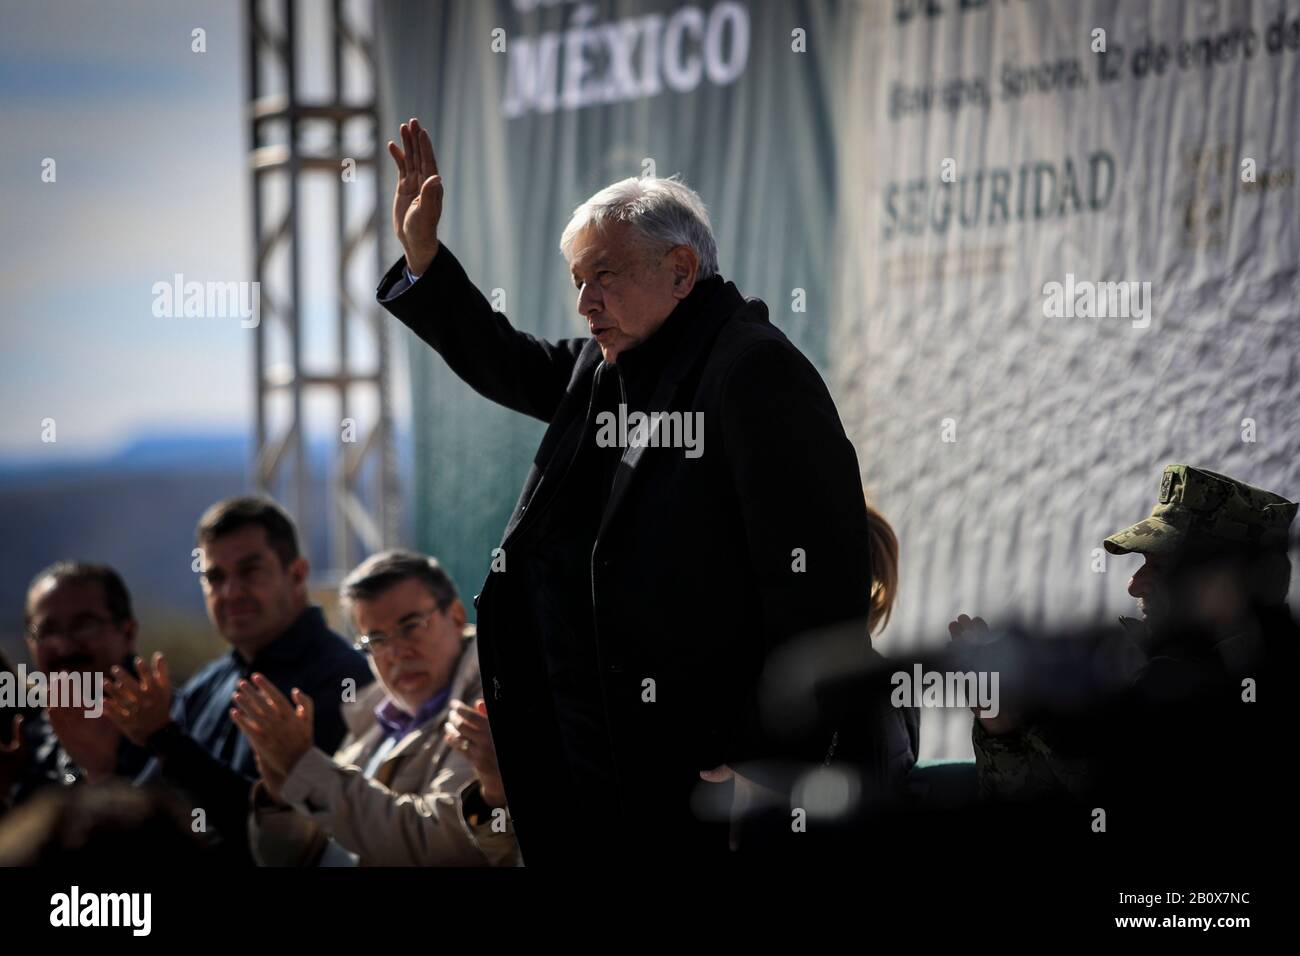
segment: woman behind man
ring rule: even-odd
[[[865,641],[861,631],[812,634],[796,656],[818,663],[812,672],[779,658],[769,661],[768,674],[776,676],[770,701],[773,712],[804,717],[802,730],[787,728],[793,751],[810,753],[809,740],[830,741],[820,766],[774,759],[761,768],[763,791],[747,796],[742,830],[733,823],[733,846],[759,857],[834,854],[886,814],[902,806],[919,745],[919,712],[913,707],[894,708],[890,699],[890,663],[871,646],[871,639],[887,626],[898,591],[899,541],[888,520],[868,500],[867,507],[872,580]],[[806,811],[805,831],[792,824],[792,812]],[[807,835],[790,839],[791,832]]]
[[[888,684],[879,678],[889,670],[885,658],[869,644],[888,624],[897,595],[899,567],[899,542],[890,522],[868,500],[867,505],[872,574],[865,669],[874,676],[862,682],[856,682],[855,698],[844,722],[836,729],[827,765],[850,764],[859,774],[865,798],[891,803],[904,792],[908,775],[916,761],[919,748],[919,710],[909,707],[894,707],[889,699]]]

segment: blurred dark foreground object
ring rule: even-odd
[[[176,801],[161,791],[136,788],[126,783],[113,782],[73,788],[45,790],[5,816],[0,826],[0,866],[59,866],[132,868],[174,865],[200,866],[216,859],[191,830],[192,819]]]
[[[1247,599],[1226,632],[1210,618],[1185,615],[1155,632],[1130,620],[1125,626],[1040,635],[1022,629],[994,631],[987,641],[913,659],[884,659],[822,644],[803,658],[818,665],[783,669],[781,712],[789,718],[792,700],[817,702],[808,722],[859,727],[870,735],[880,725],[880,701],[899,672],[998,672],[1001,712],[1014,715],[1022,730],[1006,737],[1024,750],[1024,762],[1010,761],[1024,786],[1008,771],[992,791],[970,761],[913,767],[904,796],[871,790],[869,773],[857,773],[853,763],[783,767],[789,801],[775,801],[746,819],[740,855],[753,860],[799,858],[821,861],[888,858],[903,870],[959,851],[979,867],[1041,865],[1117,866],[1123,864],[1257,860],[1293,843],[1295,828],[1290,750],[1294,748],[1296,654],[1300,647],[1300,627],[1284,605],[1254,606]],[[807,811],[803,830],[793,824],[796,810]]]

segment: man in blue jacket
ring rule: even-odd
[[[209,617],[232,650],[203,668],[173,696],[163,655],[155,653],[152,662],[137,661],[138,679],[115,667],[105,711],[131,741],[148,748],[155,757],[140,779],[160,778],[189,795],[204,830],[213,829],[237,860],[250,861],[246,825],[251,787],[260,774],[252,748],[231,719],[232,697],[238,686],[260,672],[287,696],[297,687],[315,700],[315,745],[331,753],[347,733],[340,706],[374,678],[364,657],[327,625],[320,608],[309,605],[307,590],[308,563],[300,553],[293,521],[271,500],[244,496],[216,503],[200,519],[196,535],[201,554],[201,582]]]

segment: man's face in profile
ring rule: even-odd
[[[1141,618],[1150,626],[1160,626],[1168,621],[1171,605],[1170,582],[1171,561],[1167,556],[1146,553],[1143,565],[1135,572],[1128,585],[1128,593],[1136,599]]]
[[[589,226],[578,234],[572,245],[571,273],[579,293],[577,307],[600,346],[604,360],[613,364],[621,353],[642,343],[656,331],[693,286],[695,277],[694,254],[687,247],[679,246],[662,255],[647,251],[633,228],[625,222],[613,222],[599,230]]]
[[[114,621],[108,607],[104,586],[100,581],[67,579],[57,583],[51,577],[37,582],[28,596],[29,631],[27,641],[29,651],[38,668],[45,673],[70,672],[105,672],[134,652],[135,620]]]

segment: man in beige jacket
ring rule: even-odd
[[[233,718],[253,746],[262,778],[253,791],[249,825],[254,856],[261,865],[419,865],[454,866],[520,865],[486,716],[473,632],[453,583],[434,559],[410,552],[390,551],[373,555],[354,570],[341,586],[341,596],[378,680],[342,709],[350,733],[333,758],[311,745],[313,702],[296,688],[290,701],[258,673],[235,691]]]

